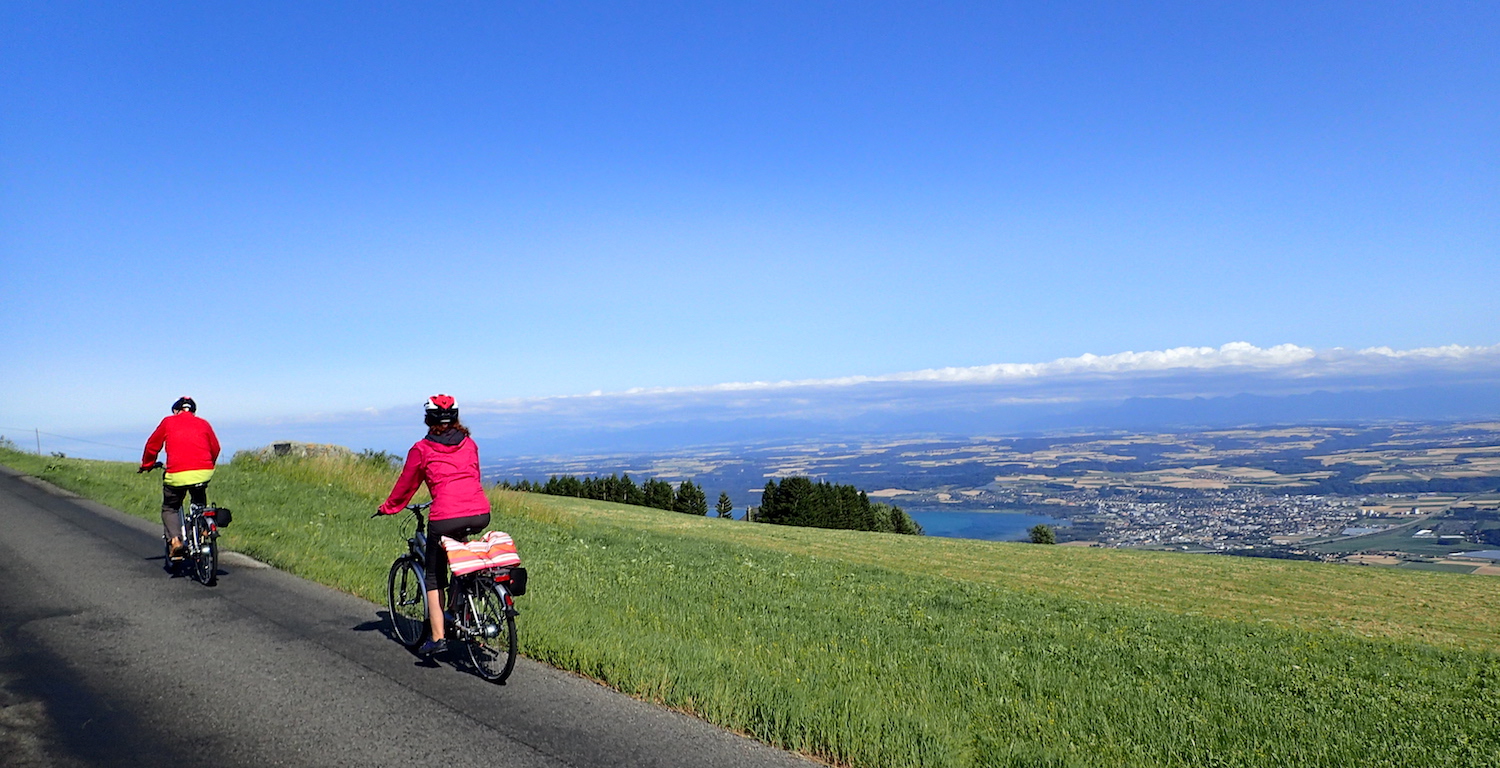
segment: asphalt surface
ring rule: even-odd
[[[229,553],[221,557],[219,585],[211,588],[163,572],[159,525],[140,520],[0,467],[0,766],[21,766],[407,766],[814,766],[808,761],[667,710],[639,702],[577,677],[522,659],[506,686],[489,684],[449,660],[420,660],[389,637],[382,608]],[[525,613],[519,620],[524,653]],[[233,548],[233,527],[224,540]]]

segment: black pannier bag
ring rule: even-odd
[[[206,515],[213,518],[217,527],[223,528],[229,526],[232,520],[231,509],[222,507],[210,507],[205,510]]]
[[[519,566],[514,566],[503,570],[509,575],[509,579],[503,582],[512,596],[520,596],[525,594],[527,586],[527,571],[525,567]]]

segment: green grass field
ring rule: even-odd
[[[1407,569],[1468,574],[1475,572],[1478,566],[1443,563],[1406,562],[1394,567]]]
[[[1450,553],[1476,549],[1476,545],[1462,540],[1420,539],[1412,537],[1418,530],[1431,525],[1424,519],[1382,532],[1310,545],[1310,550],[1338,554],[1344,554],[1365,551],[1400,551],[1415,555],[1434,556],[1444,556]]]
[[[495,491],[495,526],[514,534],[531,573],[531,591],[520,600],[522,649],[528,656],[775,744],[843,766],[1272,766],[1494,766],[1500,760],[1500,584],[1491,577],[1302,562],[986,542],[766,526],[581,500]],[[210,497],[236,510],[226,545],[308,578],[381,602],[384,572],[408,535],[405,519],[366,520],[395,477],[389,469],[369,462],[316,460],[239,461],[219,469]],[[0,461],[145,519],[157,519],[159,479],[136,476],[130,465],[0,452]]]

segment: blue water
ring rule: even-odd
[[[1055,528],[1068,525],[1067,520],[1012,511],[994,510],[957,510],[949,508],[904,508],[923,528],[927,535],[954,538],[965,538],[998,541],[1028,540],[1028,532],[1034,525],[1045,524]]]

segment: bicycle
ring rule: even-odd
[[[190,576],[205,586],[216,586],[219,548],[217,544],[221,519],[227,526],[229,515],[229,509],[210,505],[202,505],[189,503],[183,513],[183,531],[182,544],[185,552],[180,558],[174,556],[169,538],[163,533],[164,559],[164,569],[170,574],[177,575],[180,561],[188,563]],[[141,471],[147,472],[162,468],[161,461]]]
[[[488,568],[451,577],[447,597],[446,623],[453,639],[465,648],[469,659],[481,678],[502,685],[513,670],[518,651],[513,588],[519,593],[524,591],[524,579],[519,577],[520,568]],[[428,602],[425,581],[425,556],[427,545],[426,518],[422,515],[432,502],[405,506],[415,516],[415,532],[407,541],[408,550],[391,564],[387,580],[387,603],[394,637],[407,648],[418,647],[428,635]]]

